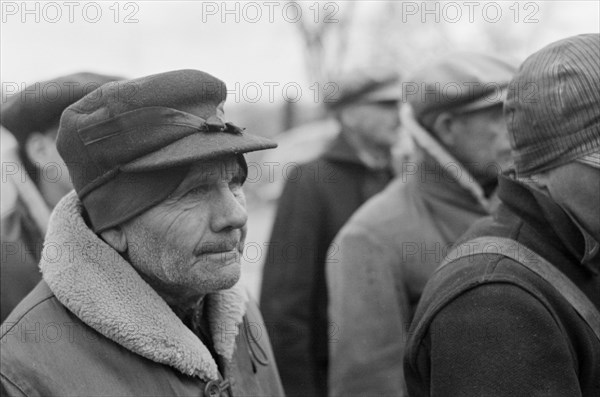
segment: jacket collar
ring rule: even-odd
[[[453,156],[422,127],[414,117],[412,109],[407,103],[401,107],[401,118],[402,126],[414,141],[417,146],[424,152],[424,160],[421,165],[425,167],[439,166],[441,168],[434,172],[428,173],[424,173],[426,179],[435,176],[439,181],[450,180],[455,182],[448,185],[458,185],[459,188],[469,193],[483,209],[485,209],[488,213],[495,209],[499,203],[494,193],[490,198],[486,198],[482,187],[477,183],[475,179],[459,161]]]
[[[545,231],[544,236],[554,236],[555,243],[562,246],[580,263],[595,274],[600,274],[600,244],[586,231],[580,225],[568,212],[544,193],[527,184],[517,181],[512,175],[502,175],[500,179],[499,195],[502,202],[508,206],[516,213],[527,222],[535,226],[539,230]]]
[[[322,158],[333,161],[338,162],[342,162],[355,164],[365,166],[358,156],[355,150],[350,144],[345,137],[343,132],[340,131],[337,136],[328,146],[326,150],[322,155]]]
[[[59,301],[87,325],[130,351],[156,362],[170,366],[189,376],[197,376],[205,380],[215,380],[219,378],[217,364],[207,348],[195,334],[180,320],[166,303],[138,274],[128,262],[87,227],[82,215],[82,206],[74,191],[60,200],[51,217],[40,264],[43,277]],[[245,313],[246,294],[238,285],[230,289],[207,295],[205,299],[206,311],[215,352],[229,361],[233,357],[238,327]]]

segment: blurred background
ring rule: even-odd
[[[254,296],[258,296],[261,270],[277,198],[289,164],[308,160],[316,156],[336,133],[336,124],[327,118],[323,104],[335,95],[335,78],[347,70],[392,67],[405,76],[432,57],[455,51],[473,51],[494,54],[518,64],[528,55],[549,43],[574,34],[600,31],[600,1],[498,1],[494,2],[382,1],[222,2],[160,1],[113,2],[20,2],[2,1],[1,53],[2,100],[31,83],[81,71],[136,77],[176,69],[191,68],[206,71],[225,81],[229,91],[225,110],[228,119],[256,134],[273,137],[280,142],[280,149],[249,155],[248,202],[250,216],[243,279]]]

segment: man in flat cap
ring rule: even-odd
[[[79,396],[172,395],[216,396],[237,395],[283,395],[283,391],[260,313],[237,284],[246,230],[247,217],[243,187],[247,169],[243,153],[275,147],[270,140],[243,133],[241,129],[224,121],[225,83],[206,73],[188,69],[106,84],[66,109],[61,119],[57,143],[58,151],[68,166],[75,190],[60,201],[51,217],[40,264],[43,279],[2,324],[0,378],[8,396],[43,395]]]
[[[0,302],[0,323],[40,280],[38,264],[50,211],[62,197],[72,189],[67,169],[56,149],[55,143],[60,117],[64,109],[101,85],[120,78],[92,73],[79,73],[33,84],[3,101],[1,112],[3,165],[1,227],[2,255],[0,262],[1,275]]]
[[[341,78],[337,85],[339,91],[335,101],[329,104],[341,127],[341,132],[325,152],[318,159],[298,166],[290,173],[279,202],[264,269],[260,303],[271,337],[286,393],[292,396],[324,396],[327,392],[328,343],[333,331],[327,321],[327,295],[325,279],[325,255],[333,237],[350,216],[362,203],[385,187],[392,177],[391,148],[398,138],[400,85],[397,75],[386,72],[379,74],[367,74],[356,71]]]
[[[401,112],[402,127],[414,138],[418,150],[417,162],[403,164],[403,172],[382,192],[369,201],[354,214],[335,239],[328,257],[327,279],[330,294],[329,319],[338,326],[337,342],[330,344],[330,370],[329,395],[334,396],[407,395],[402,374],[402,359],[406,334],[415,308],[426,282],[443,257],[443,250],[450,246],[473,222],[489,213],[497,202],[494,195],[499,170],[506,167],[510,152],[506,126],[502,116],[502,99],[515,68],[498,59],[479,54],[457,53],[429,63],[404,82],[404,97],[407,101]]]
[[[485,396],[595,396],[600,394],[600,110],[600,34],[589,34],[572,37],[550,44],[525,60],[510,85],[504,109],[516,167],[500,178],[499,194],[501,204],[493,216],[476,223],[446,257],[426,287],[415,315],[405,358],[405,375],[410,395]]]

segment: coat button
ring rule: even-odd
[[[206,396],[211,397],[219,397],[220,395],[221,390],[218,381],[212,380],[214,381],[211,381],[206,384],[204,392]]]

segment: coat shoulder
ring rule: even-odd
[[[25,395],[29,396],[48,395],[133,395],[148,394],[154,391],[160,394],[175,389],[178,395],[193,395],[203,386],[198,379],[182,374],[167,366],[151,361],[128,350],[88,326],[60,303],[43,280],[18,306],[2,325],[0,372],[2,376],[2,383],[9,395]]]
[[[24,322],[31,321],[38,321],[43,320],[47,313],[44,309],[45,304],[49,304],[58,303],[58,301],[48,286],[44,281],[40,281],[37,285],[15,308],[2,324],[2,329],[0,335],[2,342],[5,342],[5,338],[9,337],[13,328],[18,326]]]
[[[423,217],[428,215],[416,190],[413,182],[404,180],[398,176],[382,191],[364,203],[350,218],[339,233],[338,239],[354,235],[370,235],[379,240],[386,246],[393,245],[397,242],[416,238],[423,230]]]

